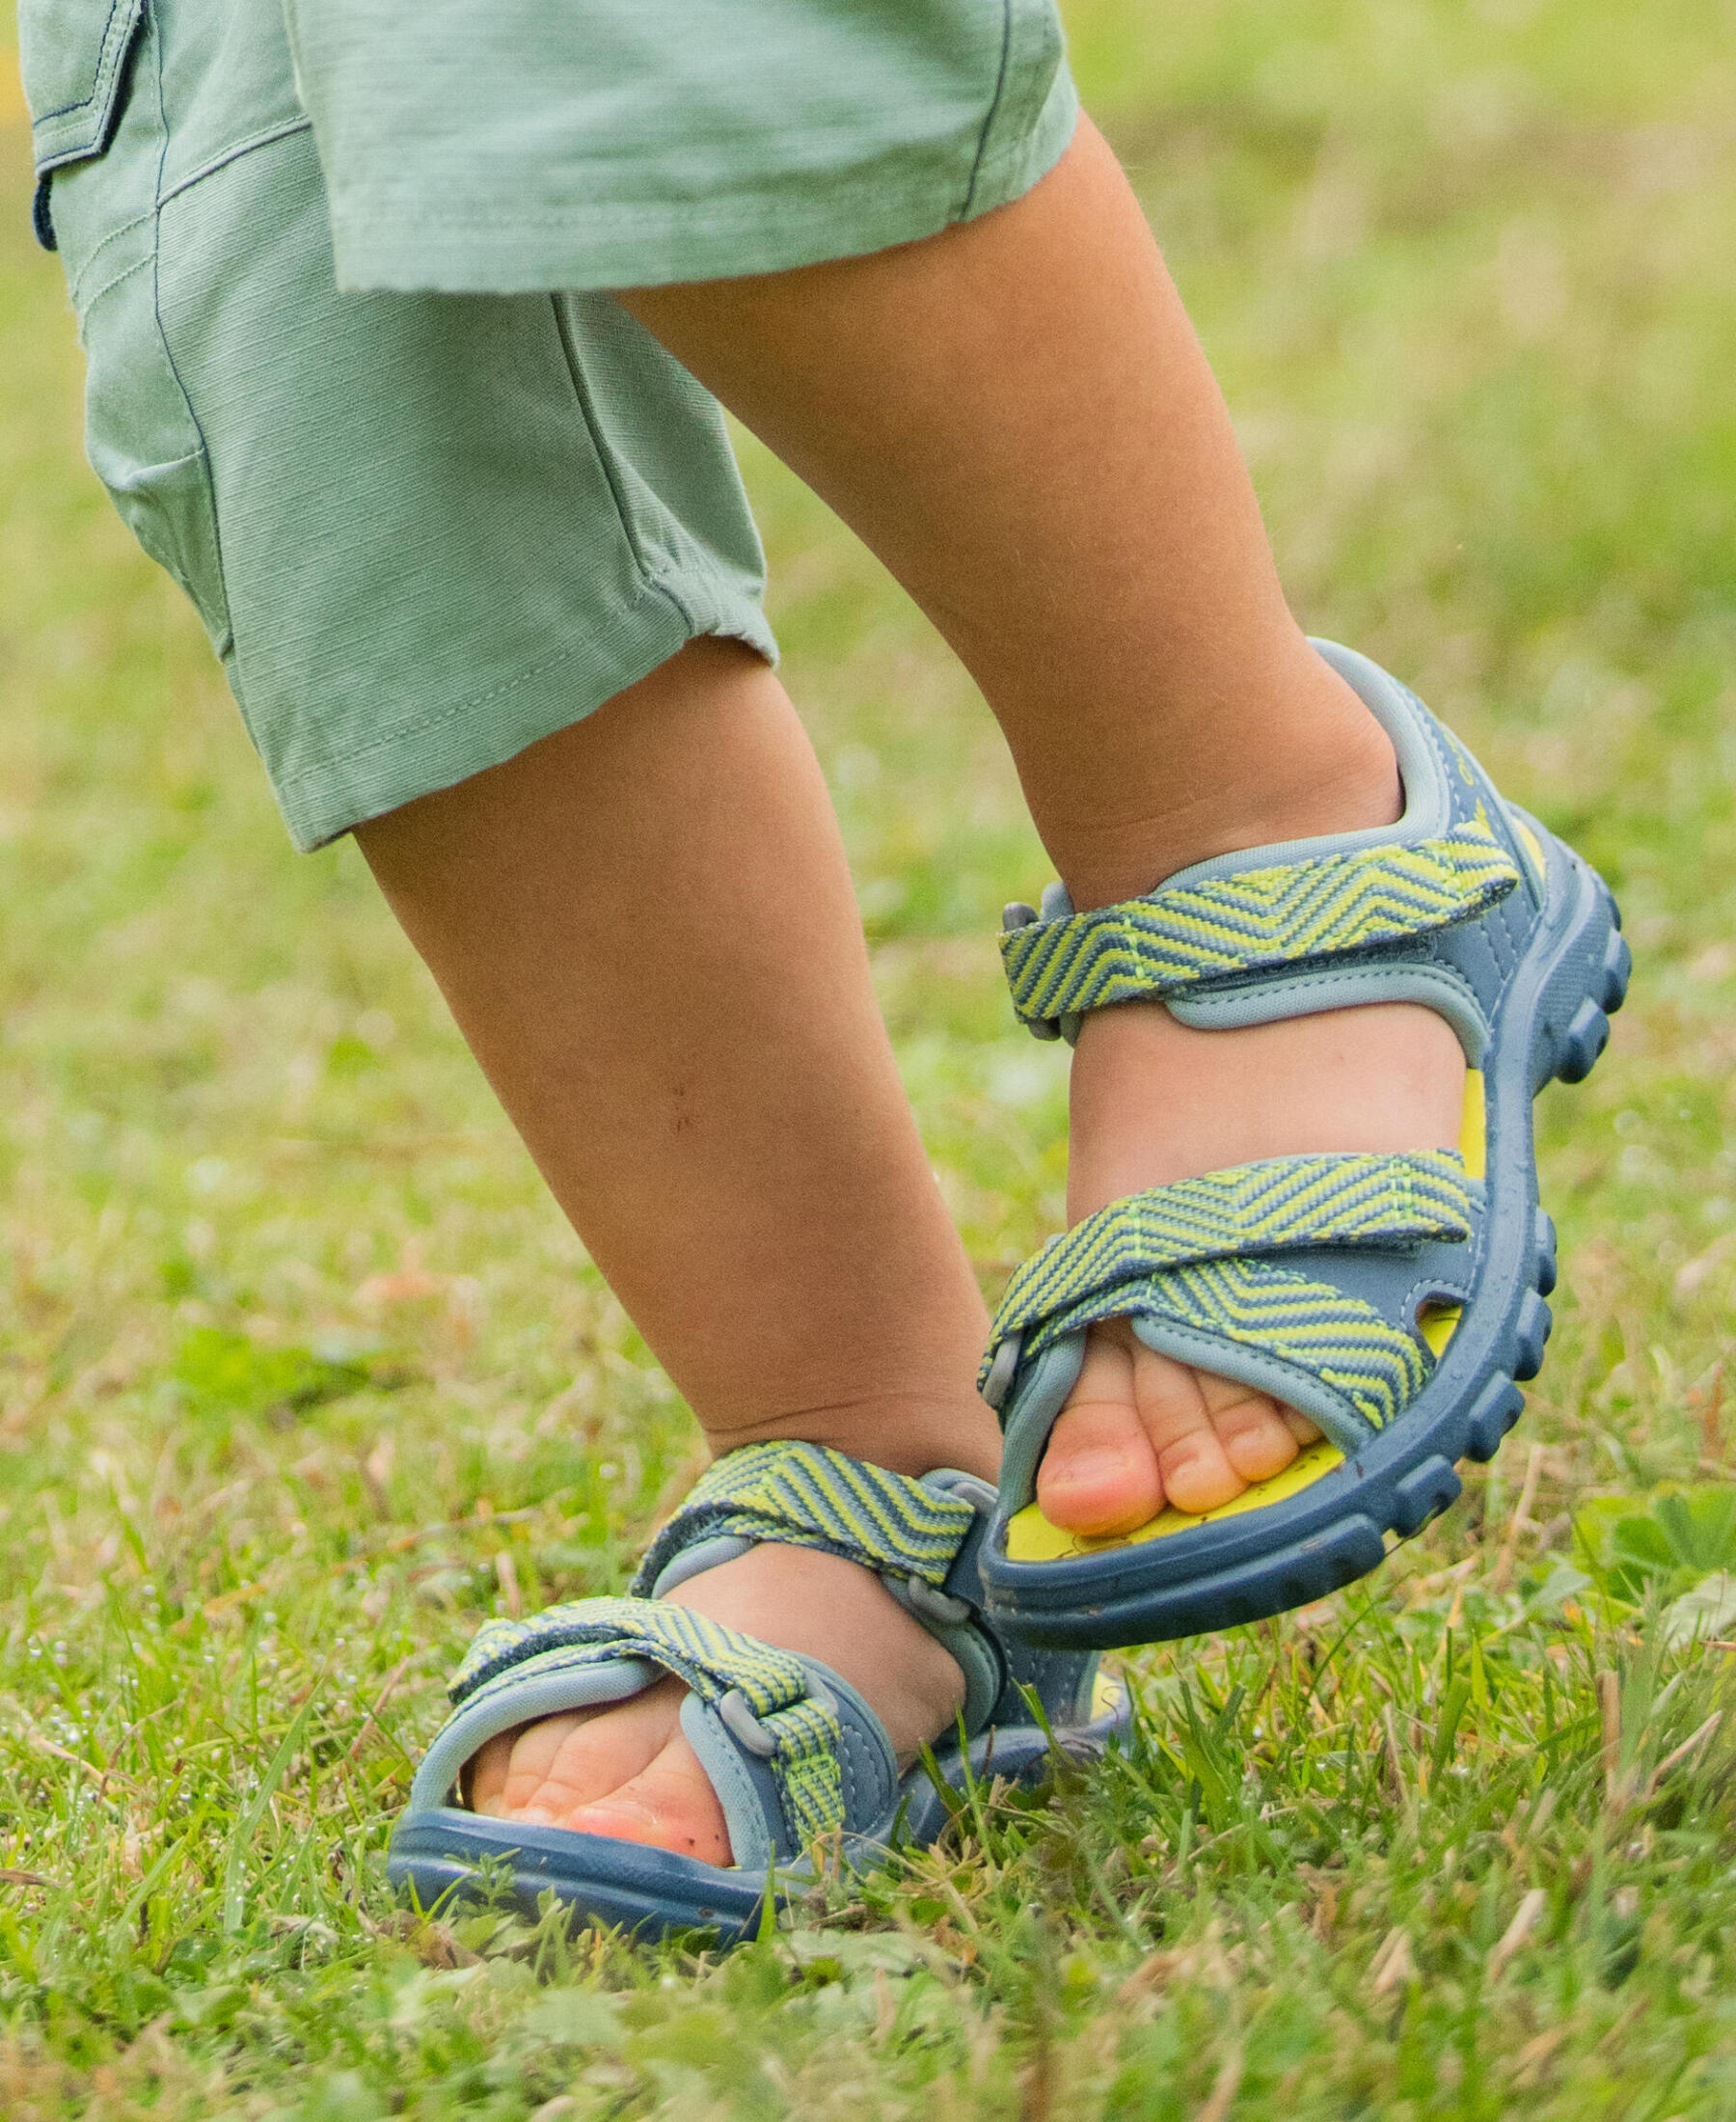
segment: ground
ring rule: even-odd
[[[193,619],[129,543],[78,457],[76,353],[55,265],[29,245],[25,137],[8,72],[0,123],[0,2109],[21,2118],[780,2117],[1259,2122],[1345,2117],[1724,2118],[1736,2109],[1734,1732],[1727,1730],[1735,1431],[1720,1385],[1736,1257],[1734,824],[1736,430],[1728,0],[1073,0],[1077,68],[1137,181],[1232,398],[1291,588],[1310,626],[1378,654],[1462,729],[1508,788],[1596,859],[1623,897],[1641,969],[1611,1055],[1586,1090],[1545,1097],[1546,1192],[1564,1233],[1556,1341],[1524,1425],[1456,1507],[1369,1584],[1276,1625],[1128,1657],[1142,1720],[1127,1755],[1032,1810],[984,1795],[942,1848],[728,1961],[530,1934],[492,1917],[428,1927],[394,1911],[381,1853],[456,1653],[483,1616],[622,1586],[635,1550],[695,1464],[694,1431],[542,1191],[349,848],[293,856]],[[882,992],[935,1161],[990,1292],[1062,1212],[1063,1060],[1011,1027],[991,945],[997,907],[1045,874],[986,713],[905,602],[818,505],[750,448],[789,666],[844,813]]]

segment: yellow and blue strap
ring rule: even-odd
[[[642,1659],[677,1675],[714,1709],[737,1694],[769,1743],[765,1757],[798,1845],[805,1846],[844,1826],[845,1809],[840,1758],[841,1729],[837,1708],[814,1691],[806,1669],[798,1657],[724,1626],[685,1606],[632,1597],[601,1597],[557,1605],[525,1620],[496,1619],[482,1626],[448,1685],[453,1704],[471,1708],[529,1680],[631,1659]]]
[[[979,1383],[987,1384],[1003,1345],[1015,1342],[1020,1366],[1065,1336],[1110,1318],[1147,1316],[1222,1343],[1243,1346],[1319,1378],[1346,1401],[1372,1429],[1383,1428],[1414,1399],[1427,1375],[1428,1354],[1416,1333],[1389,1319],[1361,1296],[1261,1257],[1307,1247],[1375,1248],[1401,1253],[1430,1242],[1463,1243],[1473,1236],[1474,1186],[1456,1151],[1388,1156],[1352,1154],[1273,1159],[1170,1184],[1114,1203],[1043,1247],[1017,1272],[996,1314]]]
[[[822,1549],[900,1580],[913,1577],[936,1592],[941,1589],[977,1519],[970,1502],[825,1446],[780,1440],[739,1447],[715,1461],[655,1538],[635,1579],[634,1590],[647,1596],[675,1556],[703,1540],[733,1538]]]
[[[1445,834],[1406,844],[1385,843],[1159,887],[1145,897],[1007,930],[999,941],[1017,1015],[1028,1025],[1052,1025],[1065,1017],[1119,1003],[1199,993],[1233,979],[1281,971],[1390,945],[1479,916],[1521,884],[1520,869],[1480,810]]]

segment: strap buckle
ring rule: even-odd
[[[1023,1334],[1016,1331],[1007,1335],[998,1345],[980,1390],[981,1397],[992,1411],[999,1413],[1005,1405],[1015,1379],[1022,1351]]]
[[[730,1733],[745,1750],[761,1759],[771,1759],[778,1754],[780,1741],[752,1709],[741,1688],[730,1688],[719,1699],[715,1706],[719,1717]]]

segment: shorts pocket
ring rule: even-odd
[[[104,153],[119,120],[127,74],[145,12],[145,0],[19,0],[17,22],[21,79],[32,121],[32,144],[37,178],[34,218],[37,234],[46,248],[56,248],[49,207],[49,184],[54,170]]]
[[[128,95],[128,79],[155,67],[152,26],[144,0],[20,0],[21,61],[37,155],[39,234],[63,253],[87,360],[86,443],[88,458],[142,548],[170,573],[194,603],[219,653],[227,656],[231,638],[210,474],[203,432],[170,354],[158,317],[158,178],[164,124],[155,94]],[[48,225],[49,179],[58,231]]]
[[[104,253],[101,283],[82,303],[81,332],[87,356],[86,446],[90,461],[141,547],[172,575],[195,604],[219,654],[228,656],[231,640],[210,472],[203,435],[169,354],[157,316],[156,225],[154,215],[130,233],[144,255],[125,258],[112,243]]]

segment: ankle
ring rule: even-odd
[[[1202,1031],[1180,1024],[1161,1005],[1138,1003],[1095,1013],[1082,1027],[1072,1069],[1069,1214],[1072,1221],[1126,1194],[1240,1163],[1298,1155],[1359,1152],[1385,1154],[1451,1147],[1458,1141],[1466,1063],[1456,1035],[1443,1018],[1408,1002],[1367,1006],[1236,1029]]]
[[[1177,773],[1173,799],[1159,811],[1126,819],[1108,818],[1045,837],[1077,908],[1089,908],[1141,895],[1193,863],[1252,847],[1396,823],[1404,802],[1392,745],[1381,725],[1346,682],[1305,644],[1306,658],[1288,669],[1282,683],[1238,709],[1236,726],[1194,776]]]

